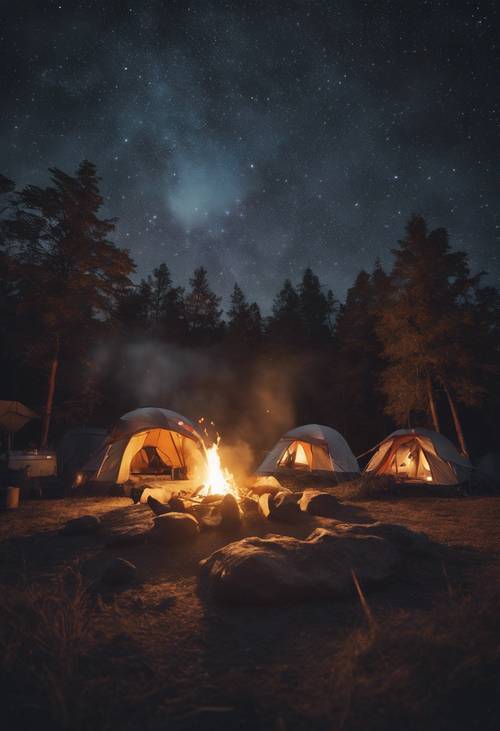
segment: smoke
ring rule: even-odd
[[[221,436],[221,452],[224,464],[239,480],[255,468],[283,433],[294,426],[295,411],[294,394],[299,369],[297,364],[285,359],[254,358],[248,361],[235,363],[221,348],[199,350],[145,340],[140,342],[101,346],[94,355],[96,375],[107,391],[109,426],[125,412],[143,406],[154,406],[172,409],[197,422],[202,416],[208,422],[214,421],[215,429]]]

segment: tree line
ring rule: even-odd
[[[285,279],[266,317],[235,282],[226,314],[203,266],[195,270],[186,289],[175,284],[166,262],[137,284],[131,279],[136,266],[129,252],[111,241],[117,220],[102,217],[103,198],[95,165],[84,160],[73,175],[53,167],[47,187],[29,185],[17,191],[14,183],[0,174],[0,314],[2,398],[17,399],[39,408],[42,415],[41,446],[47,446],[51,435],[74,423],[111,423],[121,411],[141,404],[133,402],[134,385],[115,375],[124,370],[123,345],[152,343],[181,352],[188,350],[200,356],[200,367],[190,368],[169,403],[155,404],[174,408],[178,404],[199,408],[208,397],[217,422],[257,442],[273,392],[292,401],[295,423],[324,422],[341,430],[357,452],[374,445],[396,426],[427,426],[452,436],[463,453],[495,447],[493,432],[500,399],[498,372],[500,340],[500,294],[494,287],[485,285],[482,273],[471,273],[467,253],[451,249],[445,229],[428,230],[424,219],[416,214],[409,219],[404,236],[391,251],[393,262],[388,272],[377,261],[372,271],[360,271],[342,304],[309,267],[294,281]],[[268,394],[263,400],[257,393],[264,381]],[[105,365],[99,364],[99,352],[109,353]]]

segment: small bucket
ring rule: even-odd
[[[14,509],[18,508],[19,504],[20,494],[20,488],[17,486],[9,486],[0,488],[0,510],[7,510]]]

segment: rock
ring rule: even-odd
[[[363,590],[386,581],[394,575],[399,564],[400,555],[396,547],[384,539],[374,535],[354,535],[317,528],[305,541],[291,537],[274,535],[264,538],[252,537],[231,543],[215,552],[200,563],[200,584],[217,599],[235,602],[271,604],[294,600],[308,600],[328,597],[341,598],[351,595],[355,589],[351,571],[355,572]]]
[[[260,496],[258,502],[258,511],[260,515],[266,519],[270,517],[272,502],[272,495],[269,493],[265,493]]]
[[[97,533],[101,528],[101,521],[97,516],[91,515],[85,515],[69,520],[61,530],[61,534],[66,535],[85,535]]]
[[[226,494],[223,499],[219,507],[222,519],[221,526],[224,529],[232,529],[238,527],[241,522],[241,512],[236,498],[231,494]]]
[[[187,513],[170,512],[155,518],[153,527],[148,535],[152,541],[164,544],[173,545],[195,539],[199,532],[199,524],[195,517]]]
[[[282,491],[273,496],[270,519],[283,522],[296,522],[301,519],[301,512],[297,500],[297,496],[290,492]]]
[[[208,513],[200,518],[201,524],[208,528],[214,529],[219,528],[222,530],[233,530],[239,527],[241,523],[241,512],[236,498],[230,494],[226,494],[222,499],[218,505],[213,505]]]
[[[305,490],[302,495],[299,501],[299,505],[301,510],[311,515],[329,518],[334,518],[338,512],[339,505],[337,499],[331,494],[315,490]]]
[[[171,512],[172,512],[172,508],[168,505],[159,501],[155,498],[153,496],[149,495],[146,502],[153,512],[158,516]]]
[[[354,535],[375,535],[389,541],[395,545],[403,552],[428,553],[431,549],[431,544],[429,538],[425,533],[413,531],[401,525],[378,522],[367,525],[363,524],[336,523],[334,527],[335,532]]]
[[[169,505],[172,511],[177,512],[185,512],[186,510],[185,504],[183,500],[181,498],[174,496],[172,496],[169,501]]]
[[[141,499],[142,492],[145,490],[144,486],[136,487],[138,486],[133,486],[130,490],[130,497],[132,500],[134,504],[136,504],[140,503]]]
[[[266,518],[280,522],[291,523],[297,522],[301,517],[301,512],[295,495],[290,492],[281,491],[274,495],[267,493],[263,494],[259,498],[258,508],[261,515]]]
[[[276,478],[272,476],[267,477],[259,477],[255,479],[249,487],[250,491],[259,496],[266,493],[274,494],[281,491],[291,492],[283,487]]]
[[[251,498],[247,497],[243,497],[240,501],[240,507],[244,515],[249,516],[253,516],[257,515],[258,511],[258,502]]]
[[[130,562],[122,558],[114,558],[108,565],[101,578],[103,583],[114,586],[129,583],[135,580],[137,572],[136,566]]]

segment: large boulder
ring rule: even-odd
[[[363,589],[386,581],[395,573],[401,557],[396,547],[384,539],[374,535],[354,535],[318,528],[305,541],[285,536],[271,535],[265,538],[251,537],[229,544],[212,554],[200,563],[200,584],[216,598],[228,601],[266,604],[328,597],[341,598],[352,594],[354,588],[353,573],[354,571]]]
[[[150,539],[154,542],[170,545],[182,543],[196,538],[199,532],[199,523],[193,515],[186,513],[171,512],[159,516],[154,519],[154,524],[149,534]]]
[[[109,585],[114,586],[130,583],[135,580],[137,572],[135,565],[128,561],[122,558],[114,558],[109,563],[102,576],[102,582]]]
[[[64,535],[85,535],[94,534],[100,531],[101,527],[101,521],[97,516],[91,515],[84,515],[68,521],[61,530],[60,533]]]
[[[319,516],[329,518],[333,518],[338,514],[339,508],[339,504],[336,498],[331,494],[317,490],[308,489],[303,492],[299,502],[300,510],[314,516]]]

